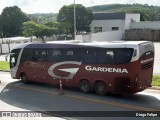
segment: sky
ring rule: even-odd
[[[63,7],[65,5],[69,5],[74,3],[74,0],[0,0],[0,15],[1,13],[5,7],[13,6],[15,5],[19,7],[24,12],[28,14],[35,13],[58,13],[61,7]],[[123,4],[131,4],[136,3],[152,5],[156,6],[160,6],[160,0],[75,0],[76,5],[77,4],[81,4],[86,7],[97,5],[110,4],[116,4],[114,3]]]

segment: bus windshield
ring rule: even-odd
[[[21,49],[14,49],[14,51],[13,49],[11,53],[12,53],[10,56],[10,68],[12,68],[16,66],[19,53]]]

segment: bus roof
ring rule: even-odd
[[[85,43],[80,43],[78,44],[89,46],[87,45],[97,47],[112,48],[132,48],[136,47],[141,44],[149,43],[153,43],[149,41],[112,41],[110,42],[99,42]]]
[[[21,45],[15,48],[15,49],[20,48],[25,48],[23,47],[28,48],[70,48],[74,47],[72,48],[85,47],[94,47],[109,48],[136,48],[141,44],[151,43],[152,45],[152,42],[148,41],[114,41],[110,42],[98,42],[82,43],[83,42],[78,43],[72,42],[74,43],[68,42],[62,42],[46,43],[29,43]]]

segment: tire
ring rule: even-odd
[[[25,74],[21,74],[20,77],[20,78],[23,83],[27,83],[28,81],[27,76]]]
[[[101,95],[106,95],[106,84],[103,82],[98,82],[97,84],[96,82],[95,89],[96,94]]]
[[[90,83],[86,80],[84,80],[80,82],[80,88],[82,92],[87,93],[91,92],[91,87]]]

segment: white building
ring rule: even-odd
[[[125,32],[125,30],[130,29],[130,26],[132,22],[140,22],[140,14],[138,13],[94,13],[94,18],[90,26],[91,28],[91,33],[87,35],[78,35],[77,34],[76,39],[80,39],[86,42],[97,41],[115,41],[123,39],[123,36]]]
[[[120,30],[124,32],[126,29],[130,29],[130,26],[131,22],[140,22],[140,14],[138,13],[94,13],[94,18],[90,26],[91,26],[91,33],[104,32],[111,31]]]

